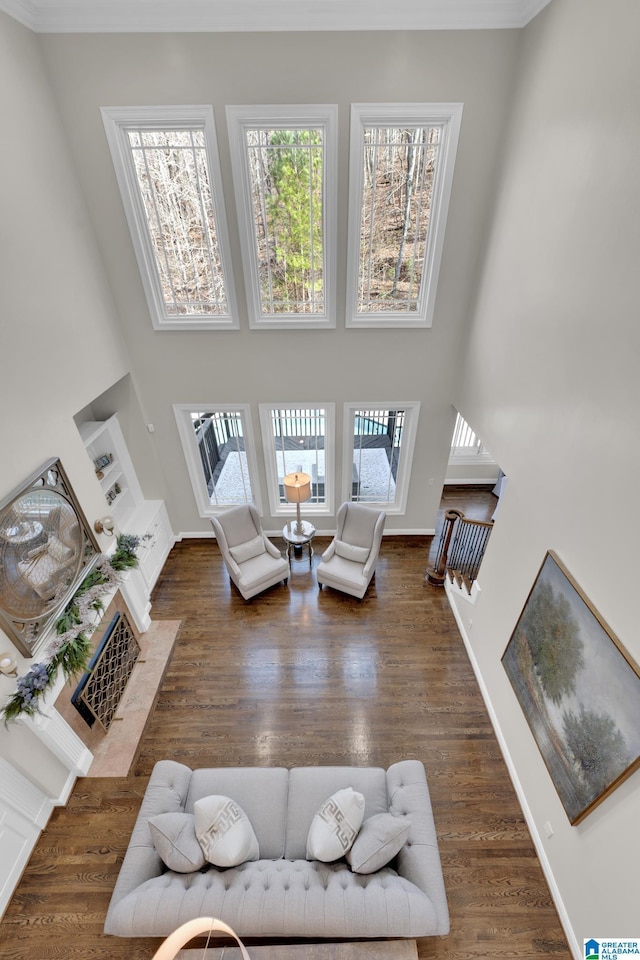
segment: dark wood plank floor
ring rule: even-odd
[[[174,654],[130,777],[119,779],[84,779],[77,782],[67,807],[55,810],[0,926],[0,955],[7,960],[127,960],[151,957],[159,941],[129,941],[102,935],[103,919],[147,780],[156,759],[171,757],[192,765],[386,764],[411,756],[424,761],[430,786],[451,913],[450,936],[419,941],[420,958],[439,960],[547,956],[568,960],[570,954],[467,657],[443,591],[424,583],[431,541],[430,537],[385,537],[375,579],[362,603],[326,588],[320,593],[307,561],[295,561],[288,588],[276,587],[246,604],[232,588],[213,540],[186,541],[174,547],[154,593],[153,618],[183,619]],[[495,498],[484,499],[484,510],[494,509]],[[325,541],[317,541],[314,566]]]

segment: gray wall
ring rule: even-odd
[[[53,91],[60,109],[79,178],[89,206],[118,308],[145,418],[155,426],[153,439],[163,471],[153,495],[165,496],[175,532],[210,532],[210,524],[198,516],[172,411],[171,403],[249,402],[259,443],[258,402],[334,401],[337,405],[337,477],[341,476],[343,401],[422,401],[413,480],[405,516],[394,516],[390,528],[409,531],[433,529],[454,419],[451,403],[478,256],[494,189],[501,141],[521,33],[517,31],[406,33],[41,36],[40,41]],[[153,332],[101,121],[100,106],[212,102],[215,112],[241,317],[240,332]],[[348,139],[351,102],[374,101],[464,101],[464,113],[433,329],[358,331],[344,329]],[[339,225],[337,329],[330,331],[249,331],[247,321],[225,115],[225,104],[331,102],[339,104]],[[266,529],[278,529],[282,522],[268,515],[268,499],[262,482]],[[330,530],[333,520],[325,518],[316,522]]]
[[[0,126],[4,133],[0,158],[0,355],[2,359],[0,437],[0,498],[4,496],[51,457],[59,456],[90,520],[105,514],[105,504],[72,415],[127,372],[129,363],[111,293],[84,200],[73,172],[73,164],[46,78],[36,37],[0,12]],[[57,795],[67,770],[23,727],[15,726],[9,731],[0,723],[0,753],[52,797]],[[15,681],[0,675],[0,699],[13,693]],[[12,643],[0,632],[1,649],[12,649]],[[21,672],[25,672],[23,658],[16,652]]]
[[[461,601],[458,611],[516,778],[565,920],[573,931],[577,956],[584,937],[638,936],[638,890],[640,775],[637,771],[578,826],[570,826],[499,661],[547,549],[554,549],[636,662],[640,662],[637,604],[639,517],[627,492],[640,472],[637,418],[640,412],[640,377],[638,178],[640,90],[640,7],[632,0],[554,0],[526,29],[505,160],[470,333],[458,404],[506,473],[508,482],[480,576],[481,593],[474,608]],[[594,694],[616,699],[618,691],[597,689]],[[548,821],[555,832],[549,840],[544,830]]]

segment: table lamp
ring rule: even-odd
[[[311,498],[311,477],[307,474],[300,472],[285,475],[283,479],[283,484],[286,500],[291,503],[295,503],[297,510],[297,519],[294,531],[296,535],[303,536],[303,530],[300,509],[300,504]]]

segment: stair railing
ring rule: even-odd
[[[445,511],[443,527],[435,560],[433,566],[427,569],[426,580],[433,585],[442,586],[447,575],[460,586],[465,586],[469,593],[478,573],[494,522],[474,520],[466,517],[462,511],[455,509]]]

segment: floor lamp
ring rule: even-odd
[[[307,474],[299,472],[286,475],[283,479],[283,484],[286,500],[290,503],[295,503],[297,510],[297,519],[294,531],[296,535],[303,536],[303,528],[301,519],[300,506],[301,503],[307,501],[311,498],[311,477]]]

